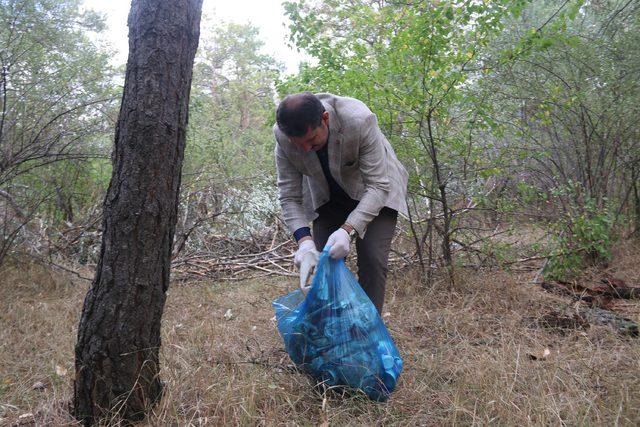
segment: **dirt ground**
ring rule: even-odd
[[[397,389],[387,403],[374,403],[359,395],[342,396],[315,388],[312,380],[292,367],[273,321],[272,300],[296,288],[295,278],[277,278],[239,282],[174,284],[169,290],[163,323],[162,374],[168,393],[145,424],[154,425],[421,425],[640,425],[640,339],[619,333],[609,326],[588,323],[552,324],[543,320],[576,310],[575,301],[530,284],[532,274],[498,270],[458,272],[458,283],[451,289],[439,283],[429,288],[417,286],[416,272],[404,270],[391,273],[383,317],[405,361]],[[88,283],[68,275],[34,266],[21,265],[5,269],[0,279],[0,425],[73,425],[68,409],[71,400],[76,329]],[[629,243],[619,246],[607,271],[594,271],[590,277],[608,274],[640,286],[640,246]],[[624,315],[640,323],[638,302],[625,300],[618,307]]]

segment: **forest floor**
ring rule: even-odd
[[[455,286],[418,287],[411,271],[391,273],[383,316],[405,362],[396,391],[386,403],[374,403],[358,395],[345,396],[318,391],[309,378],[293,369],[275,325],[270,301],[296,288],[296,279],[287,278],[238,282],[173,284],[168,293],[162,332],[162,378],[166,383],[167,394],[146,423],[150,425],[463,425],[496,423],[502,425],[640,425],[640,339],[620,334],[608,326],[578,322],[548,322],[576,310],[574,300],[530,284],[533,274],[497,271],[460,272]],[[68,410],[72,395],[75,333],[88,283],[60,273],[25,265],[3,270],[0,282],[0,425],[73,425]],[[640,286],[640,244],[627,242],[616,245],[613,261],[607,269],[586,274],[594,280],[604,273]],[[625,315],[640,323],[640,302],[624,301]]]

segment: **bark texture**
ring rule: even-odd
[[[177,214],[178,197],[188,115],[189,95],[193,63],[198,42],[202,0],[133,0],[129,17],[129,52],[123,97],[116,130],[112,177],[105,201],[101,254],[95,278],[84,302],[75,352],[74,415],[87,426],[113,416],[128,422],[142,421],[150,408],[162,398],[162,384],[159,377],[160,326],[170,274],[170,259]]]

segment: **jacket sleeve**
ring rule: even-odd
[[[275,150],[275,158],[277,173],[278,198],[282,208],[285,223],[292,233],[302,227],[307,227],[308,223],[303,205],[303,176],[291,163],[278,143],[276,141]]]
[[[361,239],[365,236],[367,225],[377,216],[387,201],[390,187],[388,172],[388,154],[385,147],[386,139],[379,128],[376,116],[371,114],[364,121],[361,132],[359,159],[359,168],[362,176],[364,187],[364,193],[357,206],[350,214],[346,221],[354,227]]]

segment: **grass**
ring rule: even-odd
[[[310,379],[293,368],[272,320],[271,300],[295,288],[295,279],[276,279],[230,283],[210,283],[174,284],[169,291],[163,320],[162,375],[168,393],[146,422],[151,425],[478,425],[490,423],[504,425],[638,425],[640,421],[640,345],[638,339],[621,337],[606,327],[591,325],[588,329],[560,330],[539,327],[536,321],[553,309],[562,310],[571,304],[526,283],[526,278],[500,271],[461,273],[459,283],[451,290],[440,284],[428,289],[418,287],[410,271],[390,276],[384,319],[406,363],[397,389],[387,403],[373,403],[358,395],[340,396],[336,393],[318,391]],[[19,422],[41,425],[74,425],[67,411],[72,394],[73,352],[80,309],[89,284],[31,264],[4,269],[0,290],[0,426]],[[608,271],[633,283],[640,277],[640,248],[629,243],[620,246]],[[232,317],[224,317],[230,308]]]

